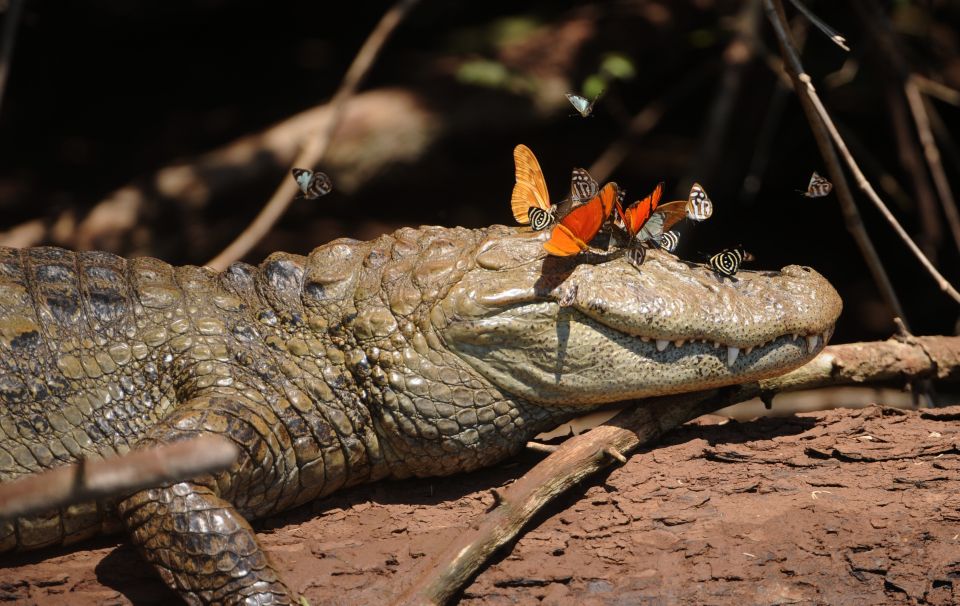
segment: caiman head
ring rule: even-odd
[[[358,378],[374,374],[369,390],[389,387],[382,397],[420,396],[450,401],[467,408],[490,383],[505,397],[518,398],[541,405],[587,405],[711,388],[757,380],[786,372],[813,358],[828,341],[841,308],[841,299],[826,279],[810,268],[792,265],[777,271],[741,271],[733,278],[721,278],[706,266],[686,262],[653,249],[638,268],[621,255],[598,259],[586,254],[563,259],[546,255],[542,245],[549,233],[497,225],[483,230],[435,228],[404,229],[369,243],[339,240],[313,251],[304,281],[303,302],[323,324],[338,315],[344,319],[329,327],[338,341],[357,343],[344,360]]]
[[[570,258],[547,257],[541,244],[549,234],[504,228],[491,229],[474,254],[472,268],[461,275],[440,301],[434,323],[446,347],[503,390],[541,404],[601,403],[709,388],[752,381],[784,373],[812,359],[829,340],[842,306],[840,297],[826,279],[809,267],[790,265],[778,271],[741,271],[733,278],[722,278],[704,265],[693,264],[654,249],[638,268],[621,255],[598,259],[586,254]]]

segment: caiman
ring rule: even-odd
[[[239,263],[220,273],[198,266],[173,267],[154,258],[125,259],[103,252],[71,252],[56,248],[0,249],[0,482],[91,457],[101,457],[208,433],[224,435],[239,446],[240,457],[229,471],[139,492],[112,501],[77,505],[0,525],[0,552],[74,543],[98,533],[123,530],[169,586],[190,603],[287,604],[294,598],[259,545],[248,521],[300,505],[348,486],[383,479],[448,475],[489,465],[517,453],[534,434],[602,404],[747,382],[782,373],[813,358],[830,338],[842,303],[827,280],[810,268],[790,265],[777,272],[740,271],[733,280],[655,249],[638,268],[622,257],[585,255],[564,259],[547,257],[541,245],[548,234],[497,225],[481,230],[430,227],[404,229],[369,242],[341,239],[315,249],[309,256],[274,253],[257,267]]]

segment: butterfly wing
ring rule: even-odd
[[[530,208],[539,208],[548,212],[551,206],[548,191],[542,171],[538,162],[532,151],[524,145],[516,145],[514,152],[515,168],[515,185],[513,189],[511,203],[513,214],[517,222],[524,225],[530,222],[528,212]]]
[[[643,199],[634,203],[621,213],[621,218],[630,238],[633,238],[648,221],[657,207],[662,196],[663,187],[663,183],[659,183],[653,191],[653,192]]]
[[[309,170],[300,168],[293,168],[291,172],[300,190],[304,193],[306,193],[313,173]]]
[[[687,217],[687,206],[688,202],[681,200],[667,203],[659,206],[638,232],[636,238],[642,242],[650,240],[659,240],[663,233],[667,232],[678,222]]]
[[[597,193],[599,189],[598,184],[586,170],[582,168],[574,168],[571,177],[571,184],[570,199],[575,205],[592,199]]]
[[[569,256],[587,249],[590,241],[596,236],[604,222],[612,211],[617,198],[618,189],[616,183],[608,183],[588,202],[572,210],[560,220],[554,228],[550,239],[544,243],[544,247],[550,255],[561,256]]]
[[[331,192],[332,190],[332,184],[329,176],[325,173],[318,171],[314,171],[310,178],[308,185],[304,193],[307,199],[317,199]]]

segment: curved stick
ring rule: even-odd
[[[312,168],[322,160],[342,119],[347,100],[354,95],[386,41],[407,14],[419,0],[399,0],[382,18],[366,40],[349,68],[331,102],[332,111],[325,128],[317,138],[311,138],[291,165]],[[205,265],[221,271],[247,254],[272,227],[283,214],[293,200],[298,186],[286,171],[282,182],[271,198],[250,225],[229,245]]]

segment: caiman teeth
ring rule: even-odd
[[[656,339],[656,347],[658,352],[661,352],[665,351],[669,344],[669,341],[664,339]]]
[[[819,335],[809,335],[806,337],[807,349],[808,353],[813,353],[816,349],[818,345],[819,339]]]
[[[732,366],[735,362],[739,354],[739,349],[736,347],[729,346],[727,350],[727,365]]]
[[[720,342],[718,341],[714,341],[713,343],[713,347],[716,348],[720,348],[721,346]]]
[[[674,341],[674,345],[678,348],[683,346],[685,342],[685,340],[681,339]]]
[[[744,352],[745,355],[748,355],[753,351],[754,347],[755,346],[750,346],[745,349]]]

